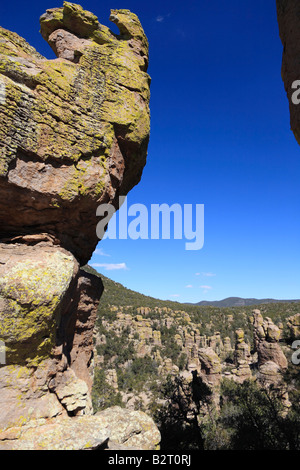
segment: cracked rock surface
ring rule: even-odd
[[[11,240],[16,236],[45,232],[54,236],[60,245],[72,253],[82,266],[89,260],[98,242],[96,231],[97,222],[96,209],[101,203],[111,203],[117,208],[120,195],[125,196],[140,180],[146,159],[150,128],[149,105],[149,91],[150,79],[147,73],[148,59],[148,42],[137,16],[127,10],[112,10],[110,18],[119,28],[120,35],[113,34],[109,28],[100,24],[96,16],[69,2],[65,2],[63,7],[48,10],[40,19],[41,33],[58,57],[51,61],[42,56],[16,33],[0,28],[0,223],[1,229],[0,240]]]

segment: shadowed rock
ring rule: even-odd
[[[281,71],[283,80],[289,103],[290,119],[291,130],[292,130],[297,141],[300,145],[300,59],[300,4],[299,0],[276,0],[277,8],[277,14],[280,36],[283,46],[282,69]]]

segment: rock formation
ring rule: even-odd
[[[287,318],[287,325],[289,332],[290,337],[292,341],[297,340],[300,338],[300,313]]]
[[[259,367],[268,361],[271,361],[275,363],[282,369],[286,369],[287,365],[287,360],[279,344],[280,335],[281,333],[279,327],[275,325],[271,319],[267,317],[264,319],[261,314],[260,310],[253,310],[253,319],[254,337],[255,347],[258,353],[258,365]]]
[[[249,343],[245,342],[245,338],[243,329],[239,328],[240,329],[237,329],[235,333],[236,337],[234,355],[234,361],[237,366],[239,362],[238,361],[243,360],[249,363],[251,359],[250,348]]]
[[[71,419],[67,417],[44,420],[33,426],[32,422],[16,427],[11,427],[0,434],[0,450],[97,450],[101,449],[114,450],[154,450],[159,447],[160,439],[160,434],[152,419],[144,413],[139,411],[131,411],[118,407],[112,407],[94,415],[79,416]]]
[[[0,63],[1,90],[4,97],[0,105],[1,128],[0,133],[1,150],[0,157],[0,214],[1,240],[12,242],[27,235],[44,233],[51,234],[57,243],[72,253],[82,266],[89,260],[98,242],[96,231],[96,210],[100,203],[111,203],[117,207],[119,195],[125,195],[139,181],[145,164],[149,132],[149,77],[146,72],[148,59],[148,43],[138,18],[127,10],[113,10],[110,19],[120,28],[120,35],[116,36],[106,27],[100,24],[95,16],[76,5],[65,2],[64,7],[48,10],[40,19],[42,37],[46,39],[58,56],[57,60],[47,60],[16,34],[1,28]]]
[[[149,109],[148,42],[137,16],[127,10],[112,10],[110,20],[118,26],[120,34],[115,34],[99,23],[97,17],[76,4],[64,2],[63,7],[49,10],[40,18],[41,33],[58,58],[48,61],[17,34],[0,28],[0,330],[0,339],[5,345],[5,362],[0,369],[1,410],[0,415],[0,448],[29,448],[35,438],[38,442],[37,447],[70,448],[68,442],[53,443],[54,434],[60,435],[59,426],[63,426],[66,438],[72,440],[71,448],[99,447],[111,435],[111,420],[96,432],[97,424],[92,418],[91,392],[93,368],[93,332],[97,308],[103,287],[100,279],[82,269],[91,256],[98,242],[96,208],[104,202],[118,208],[120,196],[125,196],[131,188],[139,182],[146,159],[149,136]],[[78,426],[83,427],[86,422],[86,432],[78,433]],[[43,426],[39,432],[37,425]]]
[[[220,358],[219,357],[212,348],[200,348],[198,351],[199,359],[201,367],[201,375],[207,383],[209,385],[216,386],[220,383],[221,379],[221,371],[222,371]]]
[[[299,59],[300,53],[300,4],[298,0],[276,0],[277,6],[277,13],[280,37],[283,45],[282,72],[282,77],[289,102],[290,118],[290,122],[291,128],[298,143],[300,144],[300,63]]]
[[[279,343],[281,332],[278,326],[275,325],[269,317],[263,318],[260,311],[256,309],[253,312],[253,318],[252,318],[254,333],[254,343],[258,356],[258,367],[261,380],[266,382],[273,383],[279,382],[281,378],[281,373],[287,368],[288,364],[286,357]]]

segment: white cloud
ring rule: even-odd
[[[187,285],[184,287],[189,288],[193,288],[193,285]]]
[[[115,270],[126,270],[128,269],[126,265],[126,263],[92,263],[91,265],[92,267],[96,267],[103,268],[108,271]]]
[[[211,272],[198,272],[194,274],[197,276],[200,276],[201,275],[205,277],[212,277],[217,275]]]
[[[203,294],[207,293],[208,291],[212,289],[212,287],[208,285],[200,285],[202,286],[198,286],[202,289],[203,289]]]
[[[172,294],[174,295],[170,295],[170,297],[175,298],[177,298],[181,296],[178,294]]]
[[[165,19],[170,17],[171,15],[170,11],[169,13],[162,15],[158,15],[155,19],[156,22],[160,22],[160,23],[164,21]]]
[[[103,256],[108,257],[112,256],[104,252],[102,248],[97,248],[94,252],[95,255]]]

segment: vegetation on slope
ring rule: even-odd
[[[281,398],[273,390],[257,385],[255,378],[257,372],[253,363],[253,380],[236,383],[223,377],[221,384],[221,400],[218,408],[211,398],[211,392],[199,376],[190,381],[185,381],[183,377],[190,373],[186,351],[181,343],[198,334],[202,341],[229,338],[234,348],[236,330],[243,329],[246,341],[254,350],[253,329],[250,319],[254,308],[259,308],[264,318],[269,317],[282,331],[281,345],[287,348],[291,343],[290,331],[287,327],[287,318],[300,313],[300,303],[272,303],[234,307],[203,306],[158,300],[133,291],[99,274],[90,267],[85,267],[88,271],[100,276],[104,285],[104,292],[98,308],[97,331],[98,342],[96,348],[100,362],[96,364],[93,391],[93,403],[95,411],[115,405],[143,410],[152,415],[160,428],[162,436],[161,449],[299,449],[300,423],[299,394],[299,369],[290,363],[285,378],[285,387],[289,392],[290,409],[284,410]],[[220,348],[223,372],[232,371],[234,353],[224,354]],[[115,379],[114,385],[109,378],[113,371]]]

